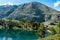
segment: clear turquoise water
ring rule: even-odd
[[[0,30],[0,40],[37,40],[38,38],[37,34],[36,36],[36,31],[29,31],[17,30]]]

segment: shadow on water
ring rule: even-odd
[[[4,30],[0,29],[0,40],[37,40],[38,38],[37,34],[36,36],[36,31],[32,31],[20,30],[16,30],[10,29],[6,31],[7,30]]]

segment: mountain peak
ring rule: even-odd
[[[4,14],[6,14],[4,15],[4,18],[7,17],[8,19],[16,19],[16,20],[27,19],[27,20],[33,20],[33,21],[44,22],[44,21],[51,20],[53,21],[53,20],[60,20],[60,12],[57,11],[39,2],[30,2],[31,3],[21,4],[21,5],[19,5],[18,7],[16,7],[15,6],[11,8],[11,6],[10,7],[7,7],[5,8],[6,9],[6,11],[4,10],[5,11]],[[1,12],[1,15],[3,12]],[[7,15],[7,16],[5,16],[5,15]],[[3,18],[2,16],[1,16]],[[7,8],[7,9],[6,8]],[[8,11],[9,10],[9,11]],[[7,12],[6,11],[7,11]]]
[[[43,3],[37,2],[30,2],[30,4],[41,4]]]
[[[23,4],[18,7],[15,11],[8,16],[9,19],[15,19],[19,20],[20,19],[24,19],[36,21],[41,22],[48,20],[53,20],[56,19],[57,14],[58,15],[59,15],[57,11],[41,3],[37,2],[31,2],[29,3]],[[52,17],[55,17],[55,18],[52,19]],[[55,15],[56,15],[56,16],[52,16]],[[48,15],[48,16],[47,17],[47,15]],[[58,17],[58,19],[59,19],[59,18]]]

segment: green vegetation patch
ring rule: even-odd
[[[55,34],[57,35],[52,35],[48,37],[40,39],[41,40],[60,40],[60,34]]]

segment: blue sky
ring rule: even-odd
[[[58,10],[60,10],[60,0],[0,0],[0,5],[4,5],[8,4],[13,5],[17,5],[26,3],[33,2],[39,2],[52,8]]]

